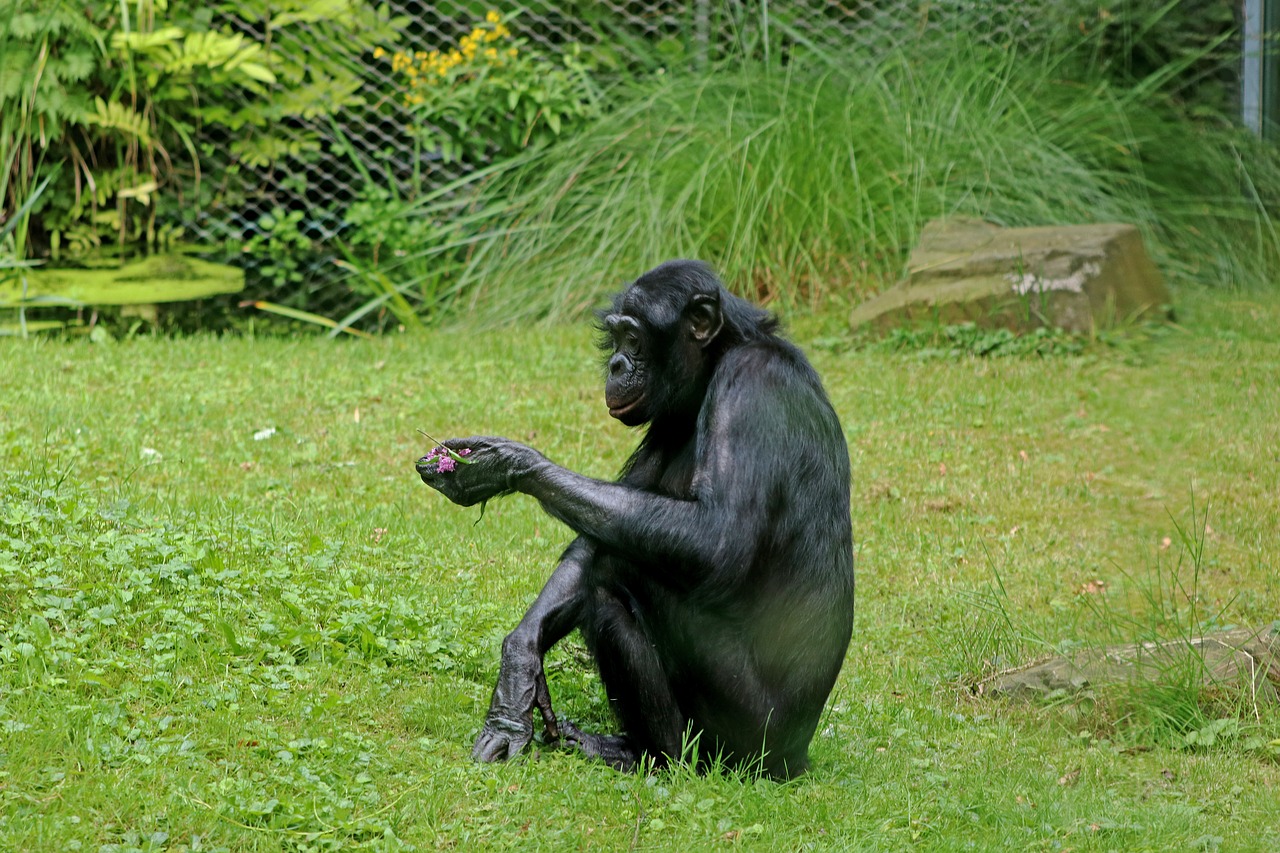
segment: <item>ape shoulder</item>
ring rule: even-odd
[[[814,403],[826,403],[826,396],[817,373],[801,350],[791,342],[781,337],[771,335],[731,348],[723,354],[713,375],[711,392],[719,398],[718,402],[729,402],[735,397],[748,396],[757,404],[759,395],[811,398]]]

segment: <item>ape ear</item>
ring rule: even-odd
[[[718,299],[713,295],[699,294],[692,297],[686,311],[686,315],[690,325],[690,332],[693,339],[703,346],[711,342],[719,332],[723,322]]]

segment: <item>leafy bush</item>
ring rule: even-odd
[[[446,162],[466,159],[476,163],[487,156],[508,157],[530,147],[538,148],[560,136],[571,124],[598,114],[600,94],[575,45],[562,45],[558,55],[535,49],[526,38],[516,38],[496,10],[492,11],[451,49],[389,53],[391,67],[404,89],[401,98],[414,112],[416,123],[412,131],[426,150],[440,149]],[[389,55],[380,47],[373,52],[376,59]]]
[[[63,165],[58,181],[37,207],[39,230],[33,235],[55,258],[63,247],[79,254],[109,244],[154,243],[158,240],[156,211],[161,184],[169,182],[182,148],[194,154],[194,92],[260,92],[276,78],[263,63],[262,48],[238,34],[224,34],[186,25],[178,16],[159,21],[142,13],[147,9],[127,4],[78,4],[56,0],[37,9],[28,0],[6,0],[0,7],[0,18],[9,21],[3,35],[4,82],[0,89],[0,107],[6,117],[2,140],[10,173],[24,160]],[[26,127],[13,126],[21,117],[7,108],[16,101],[26,103]],[[13,183],[7,203],[15,203],[20,181]]]
[[[115,252],[153,247],[179,235],[172,224],[183,218],[182,204],[207,203],[226,188],[205,184],[202,165],[224,149],[230,154],[229,175],[244,167],[264,168],[282,156],[302,157],[320,152],[319,137],[301,124],[346,108],[355,100],[362,70],[349,68],[330,51],[315,51],[316,39],[335,38],[357,46],[388,37],[399,23],[384,9],[301,0],[208,6],[187,0],[73,3],[68,0],[0,0],[0,113],[0,161],[6,205],[16,207],[34,180],[33,167],[58,170],[55,182],[33,210],[30,255],[81,255],[114,247]],[[233,15],[263,37],[259,42],[224,23]]]
[[[457,294],[454,284],[474,245],[507,210],[503,202],[470,203],[475,189],[496,172],[518,170],[529,162],[528,157],[599,114],[603,97],[576,45],[563,45],[555,55],[535,48],[528,39],[516,37],[498,13],[492,11],[449,49],[409,52],[374,49],[373,58],[388,61],[399,88],[394,96],[411,110],[412,123],[406,128],[417,151],[412,161],[462,165],[463,178],[447,181],[440,172],[400,174],[391,166],[375,175],[341,127],[334,126],[341,150],[361,177],[364,186],[343,214],[344,266],[353,273],[346,282],[354,293],[372,298],[343,320],[352,323],[376,311],[409,327],[440,316]],[[423,263],[406,278],[405,258]]]

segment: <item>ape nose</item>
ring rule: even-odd
[[[611,357],[608,364],[609,374],[614,377],[618,376],[629,368],[629,363],[627,358],[619,352]]]

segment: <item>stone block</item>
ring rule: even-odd
[[[1161,275],[1146,253],[1140,232],[1132,225],[1114,224],[1005,228],[967,217],[928,222],[909,260],[907,279],[855,308],[850,324],[882,330],[905,323],[927,321],[951,324],[964,322],[1023,331],[1050,324],[1078,334],[1141,318],[1168,317],[1170,300]]]

